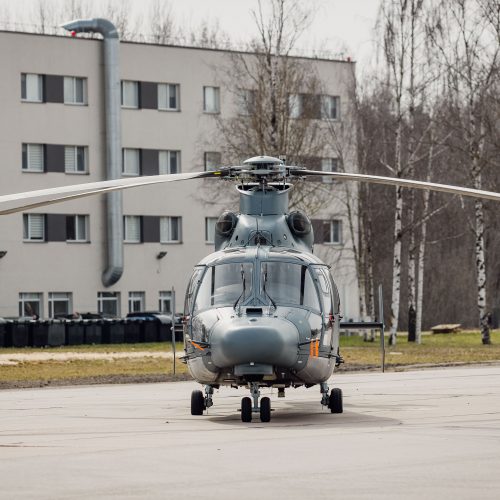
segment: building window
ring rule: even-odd
[[[24,72],[21,76],[21,98],[23,101],[34,102],[43,102],[43,76],[38,74],[26,74]]]
[[[166,150],[162,151],[159,151],[159,174],[171,174],[180,173],[181,169],[180,160],[180,151],[170,150]]]
[[[288,97],[289,114],[290,118],[294,118],[294,119],[298,118],[302,115],[303,105],[303,96],[300,94],[290,94]]]
[[[204,94],[204,106],[203,110],[207,113],[220,113],[220,91],[219,87],[203,86]]]
[[[327,227],[324,227],[325,237],[325,243],[336,244],[342,244],[342,220],[331,220],[329,221],[325,221],[324,224]]]
[[[65,173],[87,173],[87,153],[86,148],[82,146],[64,146],[64,151]]]
[[[86,242],[89,240],[88,233],[88,216],[84,215],[67,215],[66,218],[66,240],[69,241],[82,242]]]
[[[159,83],[158,86],[158,109],[163,110],[179,110],[179,84],[163,84]]]
[[[64,104],[77,104],[82,105],[87,104],[87,79],[79,77],[70,77],[64,76]]]
[[[170,291],[160,291],[159,294],[159,311],[162,313],[172,313],[172,292]]]
[[[132,176],[140,176],[140,150],[131,148],[124,148],[122,156],[122,171],[123,175]]]
[[[102,314],[105,317],[120,317],[120,292],[98,292],[98,313]]]
[[[48,297],[49,318],[58,318],[65,317],[72,313],[72,294],[68,292],[49,292]]]
[[[141,216],[124,216],[124,241],[128,243],[139,243],[142,241],[141,236]]]
[[[131,108],[139,108],[139,83],[136,81],[121,81],[121,101],[122,107]]]
[[[166,217],[160,217],[160,243],[179,243],[181,240],[181,217],[173,217],[170,216]]]
[[[256,91],[252,90],[247,90],[243,89],[245,90],[241,90],[239,97],[239,111],[241,115],[248,116],[253,114],[255,110]]]
[[[128,309],[129,313],[144,311],[145,307],[145,292],[129,292],[128,303]]]
[[[43,306],[42,297],[43,299],[43,293],[19,293],[19,317],[30,317],[34,319],[38,319],[42,316]]]
[[[44,172],[44,144],[22,144],[22,170],[29,172]]]
[[[321,98],[321,118],[326,119],[336,120],[340,118],[340,97],[336,96],[323,95]]]
[[[45,241],[45,214],[23,214],[23,239],[26,241]]]
[[[218,218],[216,217],[206,217],[205,220],[205,241],[208,243],[214,243],[215,239],[215,229]]]
[[[219,152],[205,152],[204,155],[204,165],[205,171],[213,171],[218,169],[221,165],[221,153]]]
[[[321,165],[322,171],[327,172],[337,172],[338,170],[338,162],[337,158],[322,158],[321,163]],[[331,183],[333,182],[333,178],[329,176],[325,176],[324,178],[323,176],[323,182],[327,183]]]

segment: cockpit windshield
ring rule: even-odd
[[[320,310],[318,295],[312,278],[309,269],[303,265],[286,262],[261,262],[261,294],[268,298],[273,305],[280,304],[299,305],[318,310]]]
[[[235,306],[238,302],[243,301],[251,294],[253,284],[252,282],[253,264],[249,263],[229,263],[208,267],[204,275],[201,283],[199,287],[194,306],[194,312],[212,307]]]

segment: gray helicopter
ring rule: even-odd
[[[191,415],[202,415],[213,403],[213,390],[223,385],[233,387],[249,387],[251,397],[244,397],[241,402],[241,420],[248,423],[256,413],[264,423],[271,420],[271,402],[269,397],[260,397],[260,389],[266,387],[278,388],[278,397],[284,397],[286,388],[319,385],[322,405],[329,408],[332,413],[343,413],[342,391],[337,388],[329,389],[327,382],[342,359],[339,353],[340,303],[338,292],[327,265],[313,254],[313,231],[310,220],[303,212],[288,212],[289,193],[293,187],[292,180],[314,176],[330,176],[337,180],[367,182],[443,192],[476,198],[500,201],[500,193],[447,185],[404,179],[343,172],[320,172],[296,166],[287,166],[282,160],[267,156],[258,156],[245,161],[242,166],[224,167],[215,171],[147,176],[142,178],[108,180],[0,196],[0,216],[87,196],[148,185],[201,178],[220,178],[236,181],[240,199],[240,213],[224,212],[216,224],[215,251],[195,266],[186,292],[184,330],[185,360],[192,376],[206,389],[193,391],[191,397]]]

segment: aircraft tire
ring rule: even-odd
[[[343,405],[342,390],[338,388],[333,388],[331,391],[329,398],[329,405],[328,405],[331,411],[331,413],[343,413]]]
[[[243,397],[241,403],[241,420],[244,422],[251,422],[252,420],[252,402],[250,398],[248,397]]]
[[[199,390],[196,390],[191,392],[191,415],[203,415],[203,413],[205,409],[205,402],[203,394],[203,392]]]
[[[261,399],[260,406],[260,416],[261,422],[270,422],[271,418],[271,402],[269,397],[264,397]]]

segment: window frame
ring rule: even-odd
[[[203,112],[207,114],[220,114],[221,110],[220,97],[220,86],[203,86]],[[209,109],[208,106],[209,101],[207,92],[210,88],[213,92],[214,102],[214,107]]]
[[[180,84],[176,83],[171,83],[163,82],[157,84],[157,92],[158,96],[157,101],[157,109],[160,111],[180,111]],[[160,87],[166,86],[166,100],[167,106],[163,107],[160,102]],[[171,88],[175,88],[175,107],[170,107],[171,92]]]
[[[43,292],[19,292],[18,307],[19,317],[26,317],[25,310],[25,304],[31,302],[38,302],[39,306],[38,307],[39,310],[37,314],[36,312],[31,316],[33,317],[38,316],[38,318],[43,316]],[[28,296],[38,296],[33,298],[28,298]]]
[[[70,215],[66,215],[66,242],[71,243],[90,243],[89,234],[89,216],[85,214],[72,214]],[[74,229],[75,239],[70,239],[68,236],[68,218],[74,218]],[[80,230],[81,221],[83,221],[84,229],[84,240],[78,237]]]
[[[135,80],[121,80],[120,91],[121,89],[121,107],[125,109],[140,109],[140,98],[139,81]],[[133,84],[134,88],[134,98],[135,104],[125,104],[124,101],[125,94],[124,93],[124,86],[128,86],[129,84]]]
[[[341,219],[332,219],[325,221],[329,226],[330,241],[325,241],[324,244],[331,245],[343,245],[343,225]],[[334,226],[336,223],[338,226],[338,240],[334,240]]]
[[[208,244],[214,244],[215,242],[215,232],[216,224],[218,220],[218,217],[205,217],[205,242]],[[209,232],[210,227],[208,223],[213,222],[213,231]],[[210,236],[211,234],[211,238],[210,240]]]
[[[324,157],[322,158],[321,159],[321,170],[324,172],[338,172],[338,158],[332,157]],[[332,184],[334,181],[333,177],[328,176],[324,176],[326,177],[322,177],[324,183]],[[325,170],[325,166],[327,161],[330,163],[329,168]]]
[[[141,312],[145,310],[145,291],[129,291],[128,296],[128,312],[130,313]],[[135,305],[139,304],[139,308],[135,310]]]
[[[116,313],[113,317],[120,317],[121,307],[121,300],[120,292],[111,292],[97,292],[97,305],[98,313],[103,314],[111,314],[104,312],[104,304],[108,302],[114,302],[116,305]]]
[[[45,173],[45,153],[46,151],[45,144],[39,143],[22,143],[22,172],[33,173]],[[39,146],[41,149],[41,169],[36,169],[30,168],[30,149],[34,146]],[[25,162],[26,157],[26,168],[24,168]]]
[[[23,213],[23,242],[43,243],[47,241],[47,227],[46,214],[28,213]],[[42,230],[43,234],[42,238],[35,238],[37,239],[31,237],[31,219],[35,217],[39,217],[42,221]]]
[[[127,148],[123,147],[122,150],[122,176],[129,177],[136,177],[141,176],[141,152],[140,148]],[[130,152],[134,152],[134,154],[137,158],[137,172],[126,172],[126,158]]]
[[[36,73],[21,73],[21,101],[23,102],[40,103],[44,103],[44,75]],[[37,76],[37,81],[38,93],[39,97],[35,99],[28,97],[28,84],[27,77],[30,76]],[[25,90],[25,97],[23,97],[23,86]],[[24,86],[23,83],[23,76],[24,78]]]
[[[55,315],[54,306],[54,302],[66,302],[68,305],[67,310],[65,314],[73,314],[73,307],[72,292],[48,292],[48,318],[53,319]],[[66,295],[66,300],[62,297],[54,297],[57,295]]]
[[[331,121],[340,121],[340,96],[336,95],[332,95],[323,94],[321,97],[321,119]],[[335,101],[335,117],[329,116],[330,112],[333,108],[330,104],[326,104],[327,100],[328,102]]]
[[[83,175],[88,174],[88,147],[84,146],[74,145],[64,145],[64,163],[65,171],[64,169],[65,174],[76,175]],[[67,151],[71,148],[73,148],[75,170],[68,170],[68,166],[66,162]],[[78,164],[78,150],[81,150],[83,153],[83,170],[80,170]]]
[[[123,242],[130,244],[139,244],[143,242],[142,220],[142,216],[134,215],[123,215]],[[138,223],[138,239],[130,239],[129,231],[127,228],[127,221],[131,221],[133,220]]]
[[[182,216],[160,216],[160,244],[182,244]],[[175,219],[177,222],[177,231],[178,239],[172,239],[172,226],[171,222]],[[165,232],[169,233],[168,234],[168,239],[164,239]],[[165,230],[165,224],[168,227]]]
[[[204,153],[204,170],[207,171],[216,171],[218,166],[219,168],[222,162],[222,156],[221,152],[215,151],[207,151],[205,152]],[[208,163],[209,155],[217,155],[218,159],[218,161],[214,162],[216,164],[215,168],[208,168]]]
[[[160,313],[167,314],[173,314],[172,309],[173,302],[173,298],[172,291],[166,290],[162,291],[159,291],[158,300],[158,305],[159,305],[158,309]],[[167,310],[163,307],[164,303],[168,303],[169,305],[168,310]]]
[[[63,76],[63,101],[65,105],[84,106],[88,105],[87,82],[87,77],[69,76]],[[82,101],[76,101],[77,92],[76,85],[77,81],[82,81]],[[67,81],[71,81],[71,91],[72,95],[70,96],[67,95]],[[72,96],[73,100],[69,100]]]
[[[158,161],[159,175],[164,174],[181,173],[181,150],[158,150]],[[174,152],[176,156],[177,167],[175,172],[172,172],[171,165],[171,156]],[[162,161],[161,159],[162,153],[166,153],[167,161],[166,169],[162,168]]]

